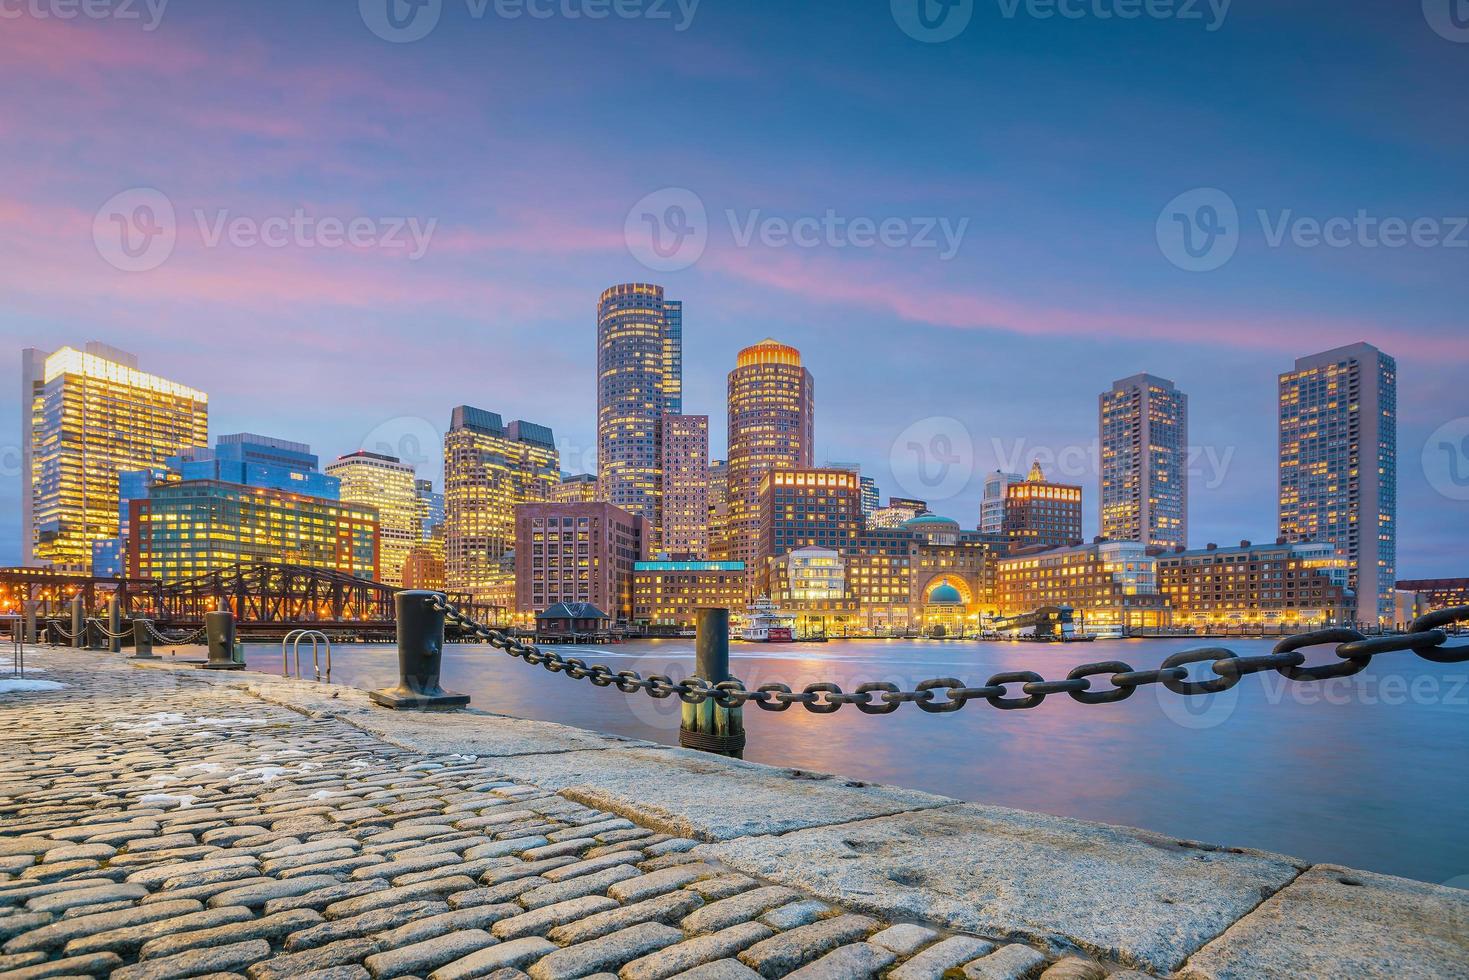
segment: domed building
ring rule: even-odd
[[[967,613],[967,606],[959,589],[947,581],[942,581],[927,594],[924,607],[923,620],[925,630],[935,635],[946,635],[963,636]]]
[[[925,543],[930,545],[949,546],[957,544],[960,532],[960,524],[952,519],[932,514],[925,514],[906,521],[901,527],[914,533]]]

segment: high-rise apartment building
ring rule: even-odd
[[[709,417],[704,415],[670,415],[660,419],[660,439],[661,447],[658,531],[653,550],[671,555],[706,559],[709,554]]]
[[[422,542],[421,503],[416,483],[414,467],[394,457],[360,450],[340,457],[325,467],[325,473],[340,480],[340,498],[343,502],[372,507],[377,511],[379,531],[379,573],[384,584],[402,587],[404,567],[413,548]]]
[[[759,583],[761,591],[769,591],[774,563],[798,548],[815,547],[843,551],[851,547],[863,528],[860,487],[857,475],[846,469],[772,469],[762,478],[760,490],[757,560],[760,564]]]
[[[523,615],[539,613],[558,603],[591,603],[616,620],[631,621],[633,614],[633,573],[636,564],[646,558],[648,523],[641,517],[605,503],[534,503],[517,506],[515,517],[515,553],[516,611]]]
[[[445,475],[445,574],[447,588],[489,601],[504,600],[512,573],[502,559],[514,548],[516,504],[548,500],[560,479],[559,455],[551,428],[523,421],[503,422],[499,414],[468,406],[455,407],[444,443]]]
[[[1160,548],[1187,547],[1187,501],[1188,425],[1187,396],[1177,390],[1173,382],[1147,374],[1139,374],[1115,382],[1109,391],[1099,395],[1100,457],[1100,527],[1102,536],[1113,540],[1134,541]]]
[[[979,531],[989,534],[1005,534],[1004,522],[1007,490],[1010,485],[1023,482],[1025,478],[1021,475],[997,470],[987,475],[983,487]]]
[[[712,561],[728,560],[730,549],[728,533],[729,512],[728,475],[727,463],[723,460],[712,460],[709,467],[707,485],[708,500],[709,556]]]
[[[90,569],[95,541],[119,538],[119,473],[159,467],[189,447],[207,445],[208,396],[204,392],[140,370],[133,355],[91,342],[82,350],[66,346],[48,354],[32,348],[23,351],[22,544],[24,565],[42,564],[83,571]]]
[[[660,476],[659,421],[663,415],[682,413],[682,303],[666,300],[662,286],[644,283],[627,283],[605,289],[599,300],[597,330],[598,360],[598,471],[600,498],[656,525]]]
[[[760,488],[765,475],[777,469],[811,468],[814,450],[814,382],[810,371],[802,366],[800,351],[769,338],[740,352],[735,369],[728,376],[728,477],[730,558],[745,563],[752,596],[764,574],[760,551]]]
[[[1288,541],[1331,542],[1349,561],[1349,583],[1356,597],[1356,618],[1359,622],[1390,624],[1394,621],[1394,590],[1396,574],[1396,422],[1396,361],[1369,344],[1360,343],[1296,359],[1294,369],[1279,376],[1279,533]]]
[[[1025,481],[1006,486],[1004,532],[1014,550],[1042,547],[1047,548],[1069,546],[1082,541],[1082,490],[1080,486],[1048,482],[1038,461],[1033,464]]]
[[[564,503],[589,503],[598,501],[598,478],[591,474],[578,474],[574,475],[564,475],[559,483],[552,490],[552,501]]]

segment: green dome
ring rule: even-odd
[[[916,527],[940,525],[952,526],[957,529],[957,522],[949,518],[932,514],[927,514],[910,519],[902,525],[907,528]]]
[[[963,605],[962,596],[956,588],[946,583],[938,586],[930,593],[928,600],[929,604],[948,605]]]

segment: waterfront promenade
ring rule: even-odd
[[[34,649],[27,662],[64,688],[0,697],[0,977],[113,976],[126,980],[213,975],[341,980],[396,978],[747,977],[1037,977],[1469,977],[1469,892],[1252,851],[998,808],[827,775],[755,765],[556,725],[476,712],[421,714],[385,712],[355,690],[250,673],[214,674],[164,662],[140,665],[116,655]]]

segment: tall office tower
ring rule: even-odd
[[[569,475],[563,474],[559,483],[553,490],[551,501],[563,503],[590,503],[598,501],[598,480],[594,474],[581,474]]]
[[[986,476],[983,491],[979,530],[988,534],[1005,534],[1004,522],[1006,493],[1009,485],[1024,482],[1024,476],[997,470]]]
[[[772,469],[812,468],[814,445],[814,382],[810,371],[803,367],[798,349],[767,339],[740,352],[735,369],[728,375],[728,475],[730,559],[744,562],[752,596],[759,585],[759,502],[761,481]]]
[[[415,479],[415,492],[418,502],[418,526],[420,538],[424,540],[432,539],[435,529],[443,526],[445,515],[445,499],[444,494],[433,491],[433,481],[426,479]]]
[[[682,413],[682,303],[666,301],[662,287],[641,282],[614,286],[601,293],[598,309],[598,464],[599,498],[655,524],[660,486],[658,424],[663,414]]]
[[[670,415],[661,418],[661,481],[659,498],[658,535],[653,551],[702,559],[709,555],[709,458],[708,441],[709,418],[705,415]]]
[[[1331,542],[1350,563],[1349,585],[1355,592],[1358,622],[1392,624],[1396,565],[1396,361],[1369,344],[1360,343],[1297,359],[1293,370],[1279,376],[1279,529],[1287,541]]]
[[[93,541],[119,538],[119,472],[157,467],[190,447],[207,445],[208,396],[203,392],[139,370],[136,357],[98,343],[88,343],[83,351],[65,346],[49,354],[33,349],[23,351],[23,473],[22,518],[23,562],[28,565],[45,564],[82,571],[91,568]]]
[[[828,469],[846,469],[858,476],[861,494],[861,503],[864,520],[868,519],[876,511],[881,507],[880,492],[875,478],[862,476],[860,464],[847,462],[841,462],[828,460],[824,466]]]
[[[414,467],[394,457],[360,450],[340,457],[324,468],[325,473],[340,480],[340,498],[343,502],[375,508],[378,516],[379,534],[379,573],[384,584],[402,587],[404,566],[412,549],[422,541],[420,502],[416,484]]]
[[[1048,482],[1039,463],[1035,461],[1025,481],[1008,486],[1006,490],[1004,524],[1005,534],[1014,549],[1067,547],[1082,541],[1082,490],[1080,486]]]
[[[1188,427],[1187,396],[1177,390],[1171,381],[1147,374],[1139,374],[1115,382],[1110,390],[1099,396],[1100,457],[1100,526],[1103,537],[1170,549],[1187,546],[1187,491]]]
[[[560,479],[559,454],[549,427],[521,421],[503,422],[499,414],[462,405],[453,410],[450,430],[445,434],[445,574],[447,588],[479,598],[503,597],[512,585],[513,571],[503,559],[514,547],[514,509],[517,504],[548,500]]]
[[[728,562],[730,551],[728,536],[729,506],[727,464],[725,460],[712,460],[709,467],[707,484],[708,500],[709,555],[711,560]]]

